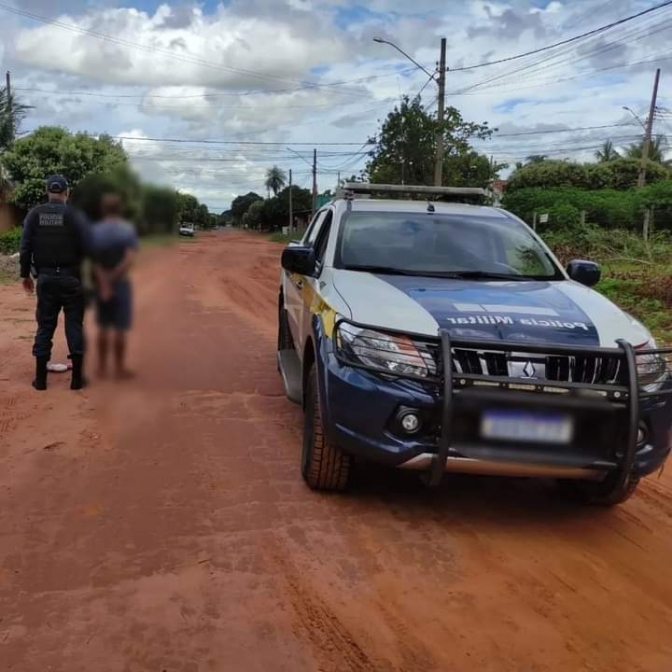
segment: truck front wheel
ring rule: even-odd
[[[577,481],[561,481],[563,489],[571,498],[586,504],[609,507],[624,503],[634,495],[639,484],[640,478],[629,476],[625,483],[621,485],[617,484],[617,473],[607,476],[604,480],[599,482]]]
[[[311,489],[329,491],[342,491],[346,489],[349,482],[352,466],[352,458],[331,442],[325,433],[320,402],[316,367],[313,363],[308,374],[304,415],[304,430],[302,460],[302,475],[307,484]]]

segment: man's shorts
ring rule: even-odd
[[[99,296],[97,299],[97,322],[100,327],[106,329],[112,329],[120,331],[125,331],[130,329],[132,321],[132,289],[131,284],[127,279],[119,282],[114,286],[112,298],[108,301],[102,302]]]

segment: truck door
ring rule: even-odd
[[[304,300],[301,307],[301,343],[304,343],[311,331],[312,327],[312,313],[311,308],[313,301],[321,294],[320,285],[320,275],[325,259],[325,255],[332,227],[333,215],[333,211],[328,208],[318,224],[312,244],[314,248],[316,261],[317,277],[306,278],[305,281],[308,290],[304,289]]]
[[[300,355],[302,355],[303,342],[302,337],[302,309],[304,301],[304,287],[306,283],[306,277],[285,272],[283,286],[284,302],[290,329],[295,346]],[[302,245],[309,245],[313,244],[319,229],[319,225],[324,217],[324,212],[320,211],[315,216],[311,222],[301,242]]]

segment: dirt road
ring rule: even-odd
[[[138,321],[132,358],[140,378],[132,386],[97,384],[81,394],[67,390],[67,377],[51,376],[47,394],[29,389],[33,304],[14,287],[0,287],[0,670],[27,672],[434,672],[670,672],[672,663],[672,475],[648,482],[629,504],[611,511],[567,507],[541,483],[454,477],[435,493],[425,492],[409,474],[367,472],[346,497],[311,494],[299,479],[300,411],[284,399],[275,367],[275,312],[279,247],[239,233],[218,233],[149,254],[137,274]],[[62,362],[66,351],[60,340],[56,352]]]

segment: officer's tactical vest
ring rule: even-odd
[[[81,261],[81,252],[78,233],[72,209],[66,205],[51,203],[36,207],[31,214],[35,224],[33,260],[38,272],[40,268],[59,267],[77,267]]]

